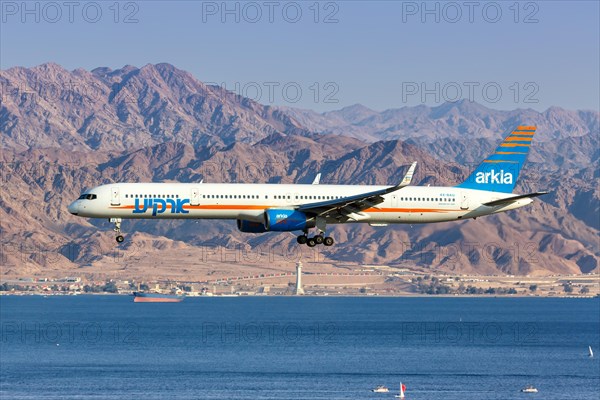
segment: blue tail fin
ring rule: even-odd
[[[496,149],[494,153],[487,157],[471,174],[465,181],[456,187],[490,191],[512,193],[517,181],[519,173],[526,159],[534,135],[536,130],[536,126],[518,126],[516,130],[512,131]]]

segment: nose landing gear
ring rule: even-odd
[[[121,233],[121,218],[110,218],[109,221],[115,225],[113,226],[115,226],[113,230],[117,233],[116,240],[117,243],[121,243],[124,241],[124,237]]]

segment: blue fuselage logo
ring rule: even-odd
[[[170,208],[172,214],[187,214],[190,212],[184,209],[183,206],[190,203],[190,199],[171,199],[153,198],[149,198],[143,199],[143,204],[139,204],[142,199],[136,198],[133,212],[134,214],[145,213],[147,210],[152,209],[152,216],[166,212],[167,208]]]

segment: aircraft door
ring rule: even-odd
[[[393,208],[397,208],[398,206],[398,198],[396,194],[392,194],[391,197],[391,207]]]
[[[120,205],[120,199],[119,188],[117,187],[112,187],[111,190],[111,204],[112,206],[116,206]]]
[[[461,191],[460,194],[460,207],[462,210],[466,210],[469,209],[469,205],[467,193],[466,191]]]
[[[199,205],[200,197],[198,188],[192,188],[191,194],[190,205],[195,206]]]

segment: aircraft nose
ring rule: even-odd
[[[75,215],[78,215],[79,203],[77,200],[73,202],[68,206],[68,210],[71,214]]]

